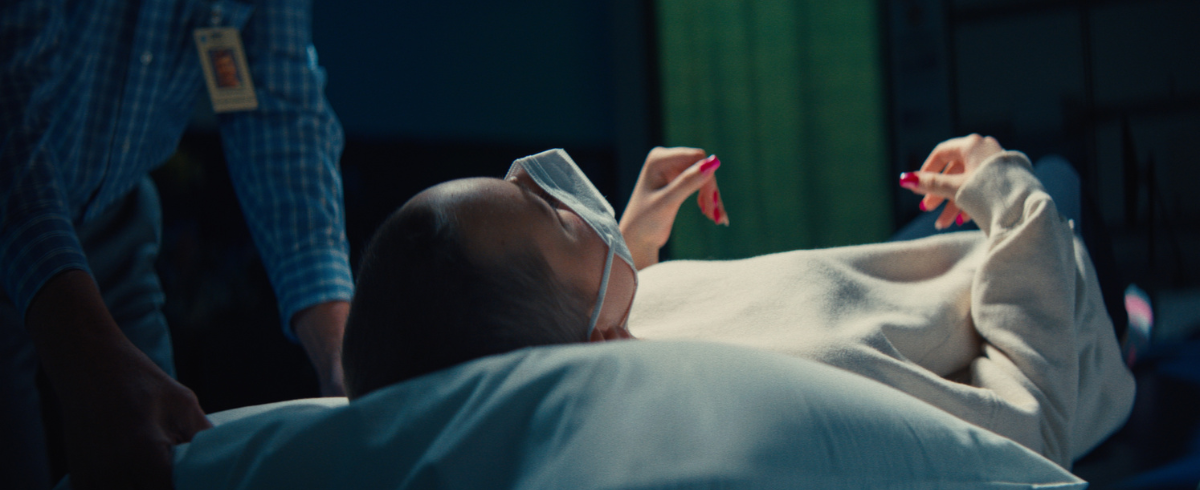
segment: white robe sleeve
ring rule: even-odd
[[[970,319],[983,340],[982,354],[971,365],[971,384],[989,390],[1002,402],[994,423],[1009,429],[1007,435],[1065,466],[1099,442],[1127,416],[1133,400],[1133,379],[1122,363],[1086,250],[1075,238],[1071,224],[1057,213],[1054,202],[1029,170],[1029,161],[1019,152],[1005,152],[985,162],[960,190],[955,202],[975,219],[987,237],[984,255],[972,282]],[[1099,426],[1109,428],[1103,433],[1093,430]]]
[[[987,232],[950,233],[911,241],[789,252],[732,261],[669,261],[646,269],[639,274],[639,289],[628,324],[638,338],[707,340],[754,347],[819,361],[881,382],[972,423],[1017,441],[1065,467],[1119,427],[1131,410],[1134,389],[1132,375],[1125,369],[1086,251],[1029,169],[1029,162],[1021,153],[1007,152],[988,161],[967,181],[956,200]]]

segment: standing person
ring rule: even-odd
[[[69,469],[76,488],[112,487],[170,488],[170,447],[209,425],[192,392],[174,380],[170,341],[161,308],[164,299],[154,269],[161,224],[157,193],[146,175],[172,154],[205,87],[218,117],[224,150],[235,189],[277,295],[285,336],[302,344],[317,369],[323,395],[342,395],[340,355],[342,331],[353,287],[348,262],[338,161],[343,143],[341,127],[323,95],[324,76],[311,43],[311,3],[262,0],[250,5],[224,0],[63,1],[31,0],[0,3],[0,281],[0,431],[11,454],[0,456],[0,480],[19,488],[44,488],[50,484],[34,373],[40,363],[61,404]]]

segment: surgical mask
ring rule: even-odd
[[[554,149],[515,160],[505,178],[513,176],[518,169],[523,169],[539,187],[573,211],[591,227],[605,243],[608,249],[598,297],[588,325],[588,339],[592,335],[604,302],[614,257],[618,256],[628,264],[631,269],[636,271],[631,253],[621,233],[612,207],[563,149]]]

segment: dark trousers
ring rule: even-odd
[[[127,337],[170,375],[174,376],[173,354],[165,317],[162,312],[164,297],[154,266],[161,237],[161,209],[157,192],[152,181],[146,177],[126,198],[113,205],[100,216],[76,228],[88,261],[107,307]],[[48,445],[47,435],[61,434],[58,429],[45,427],[44,409],[48,420],[57,420],[57,407],[53,406],[53,394],[40,392],[37,380],[38,360],[19,313],[6,295],[0,292],[0,436],[0,488],[47,489],[52,483],[47,447],[62,447],[61,441]],[[43,381],[42,388],[50,388]]]

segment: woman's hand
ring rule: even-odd
[[[721,162],[713,156],[706,158],[703,149],[678,147],[674,148],[656,147],[650,151],[620,222],[620,229],[634,258],[635,266],[639,270],[657,263],[659,250],[668,240],[677,212],[684,201],[694,192],[699,191],[698,201],[702,212],[716,223],[729,225],[721,200],[714,175]]]
[[[901,174],[900,185],[914,192],[925,196],[920,203],[921,211],[928,211],[936,208],[945,200],[949,201],[941,214],[935,222],[935,227],[940,230],[946,228],[953,222],[961,225],[971,218],[957,206],[954,199],[960,187],[979,166],[988,159],[1004,150],[994,138],[972,134],[967,136],[948,140],[941,143],[933,150],[918,172],[908,172]]]

